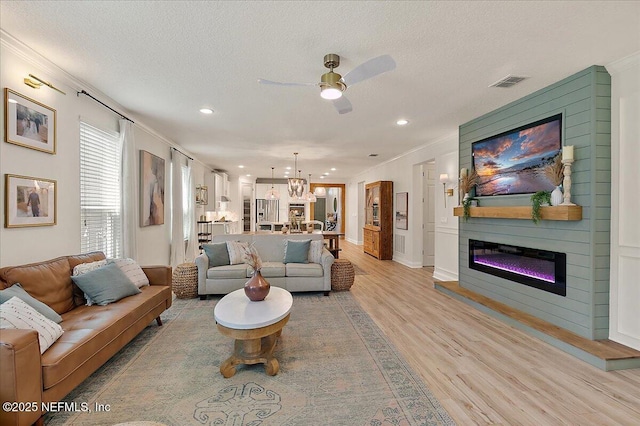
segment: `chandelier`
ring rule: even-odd
[[[297,176],[299,171],[295,172],[294,170],[295,178],[288,178],[288,193],[291,198],[295,200],[302,198],[304,193],[304,187],[305,183],[303,178]],[[297,160],[298,152],[294,153],[295,159],[295,170],[297,170]]]
[[[307,202],[314,202],[314,204],[317,200],[316,195],[312,192],[311,191],[311,174],[309,174],[308,185],[309,183],[309,192],[306,193],[304,197],[304,201]]]
[[[274,176],[274,167],[271,167],[271,188],[266,192],[265,199],[270,200],[279,200],[280,198],[280,194],[278,190],[274,188],[273,182]]]

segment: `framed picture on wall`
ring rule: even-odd
[[[57,193],[57,185],[56,181],[47,179],[25,176],[5,174],[5,228],[44,226],[51,226],[57,223],[56,201]]]
[[[399,229],[408,230],[408,192],[396,193],[396,209],[395,216],[396,228]]]
[[[165,160],[144,150],[140,150],[140,163],[141,167],[140,178],[141,180],[140,199],[141,226],[144,227],[154,225],[160,225],[164,224],[164,214],[165,210],[164,205],[165,181]]]
[[[5,141],[14,144],[51,154],[56,154],[56,110],[32,99],[22,95],[8,88],[5,88]]]

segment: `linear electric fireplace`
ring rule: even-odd
[[[530,286],[566,297],[566,254],[542,250],[469,239],[469,268]]]

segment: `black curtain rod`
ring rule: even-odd
[[[175,151],[176,151],[186,157],[193,161],[195,161],[194,158],[193,158],[189,156],[177,149],[173,147],[170,148]]]
[[[119,112],[107,105],[90,94],[84,90],[81,91],[76,93],[78,97],[81,93],[82,94],[92,99],[110,110],[118,115],[122,118],[131,122],[131,123],[135,123],[135,122]]]

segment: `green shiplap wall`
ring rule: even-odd
[[[460,155],[460,167],[471,169],[471,143],[558,113],[563,113],[563,145],[574,145],[575,159],[572,169],[571,201],[583,207],[583,219],[579,221],[541,221],[538,226],[527,220],[470,218],[467,222],[460,220],[459,245],[459,282],[461,286],[531,314],[590,339],[608,338],[609,298],[610,208],[611,162],[610,153],[611,103],[610,76],[604,67],[594,66],[465,124],[459,127]],[[563,297],[473,270],[468,268],[468,239],[475,239],[567,253],[567,296]],[[505,206],[530,205],[529,194],[493,197],[480,197],[480,206]]]

